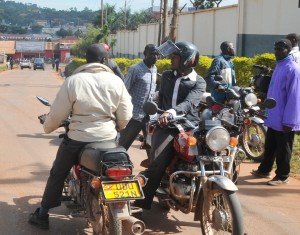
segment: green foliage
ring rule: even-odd
[[[71,75],[72,75],[73,71],[80,66],[86,63],[86,60],[85,59],[77,58],[73,60],[72,61],[72,62],[67,65],[66,65],[64,73],[65,76],[68,77]]]
[[[273,54],[261,54],[263,55],[258,55],[253,58],[239,57],[234,57],[233,61],[235,68],[236,79],[239,86],[245,87],[249,86],[251,78],[254,74],[252,68],[253,64],[265,65],[274,69],[275,65],[275,58]],[[210,67],[213,60],[212,58],[205,56],[200,56],[199,64],[195,67],[195,71],[205,79],[207,72]],[[125,76],[128,72],[129,67],[143,60],[139,58],[137,59],[117,58],[112,59],[116,62]],[[156,66],[158,70],[158,73],[162,73],[163,71],[171,69],[171,63],[169,59],[161,59],[156,62]],[[67,73],[70,74],[77,67],[86,61],[82,59],[75,59],[66,67]],[[158,81],[159,83],[160,78],[159,76]]]
[[[252,71],[253,59],[244,57],[235,57],[233,60],[234,65],[235,69],[235,73],[237,84],[242,87],[246,87],[249,86],[251,79],[252,75]]]
[[[265,54],[256,55],[254,58],[254,64],[263,65],[267,66],[268,67],[274,69],[275,67],[276,62],[275,64],[275,62],[276,58],[275,60],[275,55],[270,53],[263,53]]]
[[[200,56],[198,65],[195,67],[195,71],[201,76],[204,78],[206,77],[207,72],[210,67],[213,60],[212,58],[205,56]]]
[[[60,28],[60,30],[56,32],[56,35],[60,37],[65,38],[66,36],[70,36],[73,35],[72,31],[70,30],[66,30],[62,28]]]

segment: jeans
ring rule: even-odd
[[[152,138],[151,155],[150,164],[147,170],[143,173],[148,179],[147,183],[143,190],[146,199],[140,200],[136,200],[133,205],[146,209],[151,209],[151,206],[156,190],[160,185],[161,180],[164,174],[166,169],[170,163],[174,156],[174,151],[173,142],[174,138],[178,133],[178,129],[167,129],[161,128],[157,126],[153,134]]]
[[[119,145],[124,147],[127,151],[128,150],[140,132],[140,131],[145,129],[145,122],[141,121],[136,121],[138,120],[131,119],[127,125],[126,128],[120,131]]]
[[[268,128],[266,137],[264,158],[259,167],[258,166],[258,170],[263,173],[267,173],[271,172],[275,160],[276,158],[276,164],[277,168],[275,172],[277,177],[281,180],[285,180],[289,177],[290,169],[290,162],[291,158],[295,132],[291,132],[285,133],[281,131],[277,131],[271,128]]]
[[[42,199],[41,206],[46,209],[50,209],[61,205],[61,199],[65,179],[66,179],[73,165],[76,165],[78,162],[78,156],[83,147],[90,142],[83,142],[77,141],[67,138],[65,138],[60,145],[57,153],[56,158],[51,169],[49,178],[48,179]]]

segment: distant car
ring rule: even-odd
[[[44,67],[44,60],[41,58],[35,58],[33,64],[33,68],[34,70],[39,69],[44,69],[42,70],[46,69]]]
[[[26,68],[27,68],[31,69],[32,65],[30,61],[28,60],[21,60],[19,64],[21,69]]]

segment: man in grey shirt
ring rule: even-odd
[[[144,50],[144,60],[141,62],[129,68],[128,73],[124,81],[126,87],[128,91],[132,98],[133,110],[133,117],[129,122],[125,129],[120,132],[119,144],[128,150],[131,145],[139,133],[145,126],[145,114],[142,108],[144,103],[150,100],[152,95],[155,93],[156,84],[157,70],[155,64],[158,58],[159,52],[154,44],[147,44]]]

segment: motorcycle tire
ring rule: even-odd
[[[103,234],[106,235],[122,235],[122,224],[121,220],[115,220],[113,217],[110,206],[105,207],[107,208],[106,213],[108,221],[104,224],[106,224],[103,228]]]
[[[249,125],[245,125],[245,128],[243,132],[242,139],[242,147],[246,154],[249,159],[251,159],[256,162],[260,162],[263,160],[264,156],[264,149],[266,133],[266,129],[263,124],[259,124],[253,123]]]
[[[209,189],[207,193],[207,201],[204,201],[203,195],[200,199],[200,220],[202,233],[203,235],[212,234],[223,234],[244,235],[244,228],[243,215],[240,203],[238,198],[235,192],[226,190],[222,188],[217,184],[213,184],[212,189]]]

